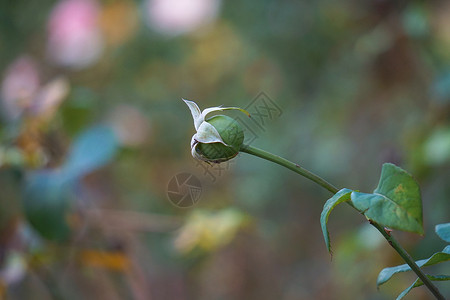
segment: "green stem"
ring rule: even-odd
[[[242,145],[240,151],[247,153],[275,163],[287,168],[309,179],[318,184],[329,191],[334,194],[340,190],[333,185],[317,175],[305,169],[299,165],[283,158],[279,156],[257,148],[247,145]]]
[[[439,290],[425,274],[415,262],[413,258],[409,254],[399,243],[388,231],[386,231],[384,227],[376,223],[372,222],[371,223],[385,238],[388,242],[397,252],[410,267],[422,281],[425,285],[437,299],[441,300],[445,300],[444,296],[440,292]]]
[[[311,180],[334,194],[338,192],[339,189],[319,176],[305,169],[299,165],[281,157],[260,149],[247,145],[242,145],[240,151],[241,151],[261,158],[273,162],[289,169]],[[374,222],[370,222],[384,237],[392,247],[403,259],[411,268],[423,282],[435,297],[440,300],[445,300],[445,299],[438,289],[432,282],[423,272],[408,253],[396,240],[391,234],[384,229],[384,227]],[[347,203],[353,206],[348,201]]]

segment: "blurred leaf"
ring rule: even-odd
[[[417,278],[415,282],[401,293],[396,299],[396,300],[400,300],[401,299],[408,294],[411,289],[422,286],[423,284],[422,280],[419,278]],[[432,281],[445,281],[450,280],[450,276],[446,275],[425,275]]]
[[[355,207],[369,219],[386,227],[423,234],[422,213],[422,206],[420,192],[418,184],[409,173],[393,164],[385,163],[383,166],[380,180],[378,185],[373,194],[354,192],[351,195],[351,200]]]
[[[116,152],[118,147],[118,143],[115,134],[111,128],[104,126],[97,126],[89,129],[82,133],[75,141],[63,167],[64,172],[67,172],[68,177],[75,178],[80,177],[88,173],[105,165],[112,159]]]
[[[18,148],[14,147],[9,147],[7,148],[0,148],[0,166],[12,166],[23,167],[25,161],[23,152]]]
[[[450,246],[446,246],[441,252],[434,253],[430,258],[417,261],[415,262],[419,267],[423,267],[432,265],[440,263],[446,261],[450,260]],[[384,268],[379,274],[377,280],[377,286],[379,286],[390,280],[391,277],[396,274],[402,272],[410,271],[411,269],[408,264],[405,264],[394,267]]]
[[[329,216],[332,210],[339,204],[343,202],[351,200],[350,199],[350,195],[352,192],[352,190],[345,188],[344,188],[335,194],[332,198],[328,199],[324,206],[323,211],[322,210],[320,221],[323,234],[328,251],[331,252],[331,248],[328,230],[327,229],[327,224]]]
[[[438,75],[434,83],[431,88],[432,88],[432,93],[436,100],[439,104],[445,104],[449,102],[450,100],[450,72],[448,71]]]
[[[215,212],[203,210],[196,210],[189,216],[185,224],[180,230],[174,242],[176,249],[184,254],[196,249],[207,251],[213,251],[220,247],[224,246],[230,243],[239,230],[246,225],[248,218],[239,210],[233,208],[230,208]]]
[[[415,37],[423,37],[427,35],[429,31],[429,22],[428,17],[424,8],[418,5],[409,5],[404,12],[403,17],[403,25],[406,31],[410,36]]]
[[[450,242],[450,223],[446,223],[444,224],[440,224],[436,225],[435,230],[438,236],[442,239],[447,242]]]
[[[68,220],[73,183],[80,177],[101,167],[110,161],[116,152],[118,144],[114,133],[111,128],[103,126],[97,126],[87,130],[76,139],[66,161],[61,170],[44,170],[30,174],[25,183],[25,188],[23,196],[25,215],[32,226],[44,237],[51,240],[63,241],[69,237],[70,231]]]
[[[424,144],[424,156],[425,162],[431,165],[438,165],[442,164],[446,162],[450,159],[450,127],[442,127],[434,130]]]
[[[21,214],[21,207],[20,203],[21,198],[20,197],[23,179],[23,171],[19,168],[0,168],[1,197],[0,198],[0,237],[6,234],[12,230],[12,226],[16,221],[17,216]]]
[[[70,206],[71,192],[71,182],[58,171],[50,171],[46,170],[33,173],[29,175],[25,182],[23,197],[23,205],[25,216],[32,227],[44,237],[51,240],[62,241],[67,239],[70,233],[70,229],[67,222],[67,218]]]
[[[99,99],[97,95],[91,90],[87,88],[74,87],[71,91],[71,93],[68,100],[64,101],[59,109],[59,111],[62,117],[62,121],[64,122],[64,127],[66,131],[73,135],[77,134],[83,130],[86,126],[86,124],[93,123],[95,115],[95,111],[99,109],[98,104]]]

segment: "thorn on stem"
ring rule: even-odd
[[[388,234],[387,235],[391,236],[391,233],[393,230],[386,227],[384,227],[384,231]]]

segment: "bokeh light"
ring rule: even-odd
[[[95,0],[62,0],[56,4],[51,13],[48,23],[48,54],[49,60],[59,65],[76,69],[86,67],[96,62],[99,58],[103,49],[103,40],[99,25],[99,18],[100,8]]]
[[[188,33],[207,25],[213,21],[218,15],[221,3],[220,0],[147,0],[145,5],[147,22],[152,29],[162,34],[170,36]]]
[[[236,119],[244,129],[247,142],[300,164],[338,186],[370,193],[376,187],[382,163],[393,162],[414,175],[422,190],[425,236],[392,232],[415,259],[423,259],[446,245],[434,232],[434,225],[449,221],[450,203],[450,13],[450,1],[327,0],[309,1],[248,0],[244,1],[200,0],[3,0],[0,11],[0,293],[0,299],[237,299],[380,299],[393,299],[416,278],[411,274],[401,274],[377,291],[376,278],[382,268],[404,263],[365,218],[344,206],[335,208],[328,222],[333,252],[332,260],[323,241],[319,219],[324,203],[331,195],[307,180],[276,165],[242,153],[223,164],[205,164],[192,159],[190,141],[195,131],[190,112],[181,98],[193,100],[202,108],[221,106],[247,108],[252,118],[233,111],[220,112]],[[410,299],[430,299],[427,289],[420,287],[410,292]],[[444,264],[429,269],[433,274],[448,273]],[[450,295],[450,286],[446,282],[436,283],[445,295]],[[186,206],[178,205],[168,194],[180,199],[188,195]]]

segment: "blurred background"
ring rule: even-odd
[[[195,131],[190,113],[181,97],[196,101],[202,109],[217,105],[247,107],[250,112],[266,112],[259,125],[246,129],[253,145],[286,157],[323,176],[337,186],[371,192],[377,185],[382,162],[392,162],[411,172],[421,185],[424,209],[425,236],[394,232],[415,259],[425,258],[446,246],[434,233],[434,226],[450,220],[450,1],[330,0],[254,0],[242,1],[200,0],[1,0],[0,5],[0,110],[0,295],[5,299],[393,299],[416,279],[412,274],[401,274],[377,290],[376,277],[382,268],[403,263],[396,254],[362,216],[345,206],[338,207],[330,217],[329,226],[334,254],[331,261],[323,240],[318,217],[329,194],[307,180],[276,165],[244,154],[218,167],[199,164],[190,155],[190,140]],[[194,175],[201,182],[201,195],[197,203],[187,208],[176,207],[167,198],[168,181],[181,171]],[[413,290],[407,299],[431,299],[424,287]],[[259,100],[276,108],[276,114],[269,116]],[[437,283],[444,294],[450,295],[450,285]],[[439,266],[434,269],[435,274],[450,272]]]

